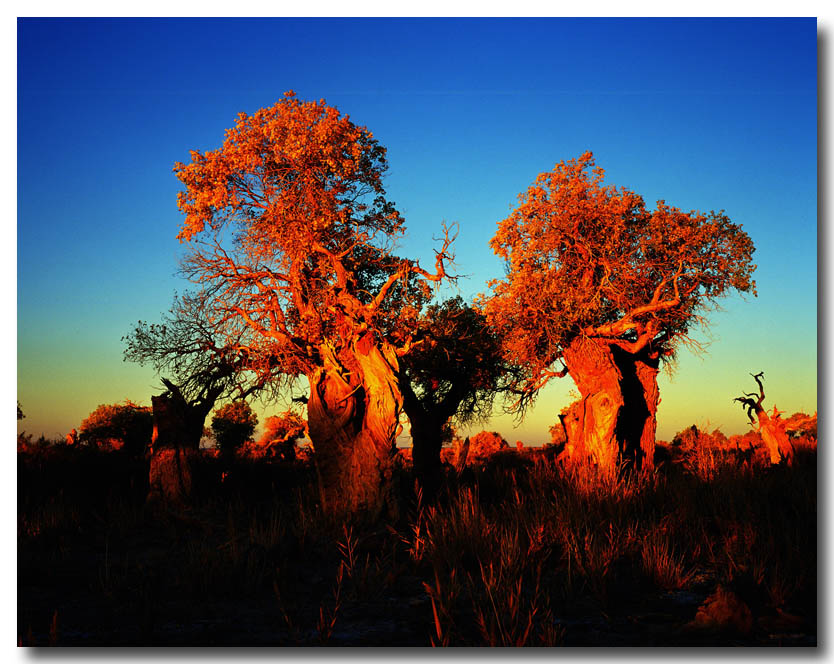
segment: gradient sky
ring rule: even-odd
[[[138,319],[155,322],[187,284],[177,274],[179,213],[173,163],[188,160],[189,149],[216,149],[238,113],[272,105],[290,88],[303,99],[324,99],[370,129],[389,153],[387,193],[404,215],[409,229],[401,251],[431,266],[433,241],[443,219],[461,225],[456,247],[460,294],[470,299],[503,270],[487,243],[535,175],[591,149],[610,183],[634,189],[652,206],[659,198],[684,209],[723,210],[755,240],[759,298],[728,298],[710,319],[707,354],[682,353],[674,374],[661,376],[658,436],[667,439],[690,424],[736,433],[747,430],[747,417],[732,398],[755,387],[749,373],[764,371],[768,407],[813,412],[817,407],[817,27],[814,19],[529,19],[263,19],[255,20],[175,19],[53,20],[18,20],[18,206],[17,395],[26,415],[19,429],[49,436],[64,435],[98,405],[130,399],[145,404],[162,388],[153,370],[122,362],[122,338]],[[544,443],[560,409],[571,401],[572,382],[566,378],[548,387],[519,429],[504,415],[488,424],[511,441]]]

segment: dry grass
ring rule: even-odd
[[[401,522],[392,524],[336,523],[320,514],[310,466],[251,461],[221,470],[218,459],[207,459],[195,471],[198,505],[186,520],[154,521],[142,510],[147,469],[114,455],[81,450],[20,454],[18,513],[19,605],[18,631],[20,643],[172,643],[160,624],[196,625],[205,620],[206,607],[262,607],[255,618],[231,610],[217,619],[238,629],[219,643],[251,642],[253,620],[263,620],[259,642],[303,645],[384,642],[385,635],[356,625],[390,624],[392,644],[523,646],[582,643],[585,636],[570,625],[593,619],[611,625],[647,600],[678,589],[707,594],[719,584],[734,589],[760,622],[780,612],[800,617],[801,629],[816,633],[816,449],[806,441],[798,444],[794,465],[768,467],[729,451],[701,445],[651,475],[601,474],[593,468],[566,468],[533,452],[502,454],[449,480],[437,503],[425,506],[419,496],[404,497]],[[55,573],[50,601],[39,605],[45,564]],[[108,621],[110,613],[135,626],[135,631]],[[91,606],[87,614],[72,611],[70,600]],[[757,627],[747,639],[768,641]],[[207,643],[203,633],[193,643]],[[71,634],[92,633],[84,640]]]

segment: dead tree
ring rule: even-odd
[[[790,465],[793,457],[793,448],[788,438],[784,423],[781,419],[778,409],[774,406],[772,413],[768,414],[762,405],[765,398],[765,393],[762,380],[765,373],[751,374],[759,388],[759,393],[743,393],[743,396],[737,397],[733,400],[739,402],[746,410],[752,425],[757,428],[769,453],[771,464],[778,464],[784,459]]]

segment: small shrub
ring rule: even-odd
[[[484,462],[499,451],[510,448],[507,442],[498,432],[491,432],[483,431],[470,438],[470,444],[467,458],[473,462]]]
[[[153,429],[153,416],[150,408],[138,405],[127,399],[123,404],[99,405],[79,426],[78,441],[98,448],[115,450],[122,449],[133,455],[142,455],[150,443]]]
[[[301,416],[289,410],[279,415],[268,417],[264,422],[264,432],[258,440],[248,442],[243,451],[245,455],[256,458],[273,456],[286,461],[294,461],[296,457],[296,443],[304,437],[306,430],[306,422]]]
[[[221,454],[234,454],[245,442],[251,438],[257,425],[257,416],[245,401],[234,401],[218,409],[213,417],[211,427]]]

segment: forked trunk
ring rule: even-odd
[[[581,462],[587,460],[608,472],[614,472],[621,464],[650,472],[653,468],[656,427],[656,415],[659,398],[657,379],[659,361],[644,352],[634,355],[613,345],[588,338],[577,340],[566,349],[564,359],[581,395],[581,399],[570,406],[561,418],[567,437],[565,452],[570,459]]]
[[[314,447],[323,507],[329,513],[365,514],[374,520],[385,510],[396,517],[397,507],[393,471],[402,399],[397,383],[398,362],[393,349],[377,343],[367,334],[351,347],[338,354],[328,347],[323,347],[324,365],[309,376],[308,425],[310,437]]]
[[[794,450],[786,431],[785,423],[781,420],[778,409],[774,406],[772,415],[769,415],[762,405],[765,399],[765,393],[763,383],[763,372],[752,375],[758,386],[759,390],[758,396],[754,393],[747,393],[733,400],[740,402],[747,410],[748,417],[754,426],[758,425],[758,430],[768,451],[771,464],[778,464],[784,459],[789,465],[792,463]],[[755,411],[756,419],[752,418]]]

